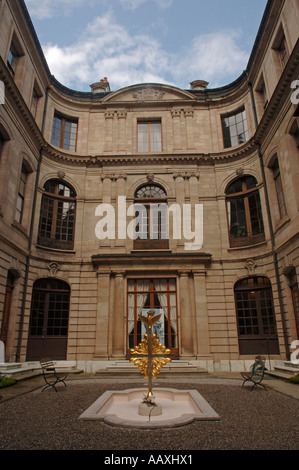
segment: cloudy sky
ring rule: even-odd
[[[187,90],[191,81],[198,79],[207,80],[211,88],[225,85],[238,78],[246,67],[266,5],[268,0],[95,0],[25,0],[52,74],[64,85],[80,91],[90,91],[89,85],[107,76],[113,91],[126,86],[145,82],[170,84]]]

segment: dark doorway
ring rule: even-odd
[[[68,328],[70,296],[70,288],[65,282],[54,279],[42,279],[37,281],[34,285],[32,296],[31,310],[29,332],[27,350],[27,361],[33,361],[48,357],[57,360],[65,360],[67,351]]]
[[[1,327],[0,336],[0,340],[6,345],[7,343],[9,324],[11,308],[12,299],[14,287],[15,278],[12,272],[8,271],[6,286],[5,292],[4,303],[3,313]]]
[[[264,277],[251,277],[238,282],[235,287],[235,297],[239,338],[239,350],[241,355],[272,354],[279,354],[279,347],[273,302],[271,285],[269,280]]]

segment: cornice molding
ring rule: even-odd
[[[255,136],[255,141],[260,143],[266,139],[269,133],[269,130],[275,121],[281,110],[285,105],[288,99],[290,107],[292,105],[291,100],[291,94],[293,91],[291,88],[292,81],[298,79],[299,73],[299,39],[298,39],[291,56],[274,92],[262,118],[258,126]]]
[[[44,139],[39,128],[38,127],[22,96],[20,92],[13,79],[8,71],[6,66],[3,61],[2,57],[0,57],[0,80],[4,83],[5,91],[5,101],[9,100],[8,99],[8,95],[11,99],[10,102],[17,108],[18,112],[18,118],[22,119],[23,123],[29,131],[31,137],[35,139],[38,146],[42,147],[44,143]]]
[[[218,153],[208,153],[208,154],[193,152],[186,152],[182,151],[178,152],[153,154],[119,154],[91,155],[87,156],[68,154],[61,151],[53,147],[48,144],[45,152],[45,156],[55,161],[72,166],[84,166],[95,167],[140,164],[138,165],[151,164],[179,163],[183,164],[190,163],[207,164],[212,165],[216,163],[225,163],[239,160],[245,157],[252,155],[257,149],[255,138],[253,138],[241,146]]]

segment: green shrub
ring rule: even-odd
[[[0,388],[3,388],[11,386],[15,384],[16,383],[16,379],[8,377],[2,376],[0,378]]]
[[[299,373],[294,376],[290,378],[290,381],[295,384],[299,384]]]

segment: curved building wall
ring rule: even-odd
[[[1,0],[0,6],[0,78],[6,86],[5,104],[0,106],[1,159],[0,164],[1,191],[0,210],[1,237],[0,316],[1,333],[8,361],[38,360],[44,351],[57,358],[86,362],[86,368],[98,368],[101,361],[126,359],[131,343],[139,339],[137,316],[142,289],[147,289],[143,302],[144,308],[160,308],[164,313],[165,339],[175,358],[197,361],[210,370],[241,368],[257,354],[271,355],[274,361],[289,359],[292,342],[298,338],[298,312],[295,301],[298,267],[298,110],[291,100],[291,83],[298,77],[298,10],[294,2],[269,1],[247,69],[234,83],[220,89],[182,90],[167,85],[141,84],[113,92],[81,93],[67,89],[51,77],[23,2]],[[181,224],[181,236],[175,236],[175,226],[170,222],[169,240],[163,239],[161,221],[157,240],[138,243],[122,232],[121,217],[126,216],[125,230],[134,216],[130,211],[138,188],[155,185],[166,192],[168,206],[174,205],[183,218],[186,207],[192,207],[192,233],[197,222],[197,239],[189,240]],[[115,225],[115,237],[100,239],[99,234],[112,227],[110,218],[103,227],[103,203],[110,207]],[[6,59],[12,40],[20,52],[16,73],[12,74]],[[284,38],[290,58],[283,66],[279,62],[279,46]],[[251,292],[248,286],[238,290],[239,282],[247,279],[254,281]],[[238,181],[241,187],[228,195],[228,188]],[[45,316],[49,330],[42,324]]]

